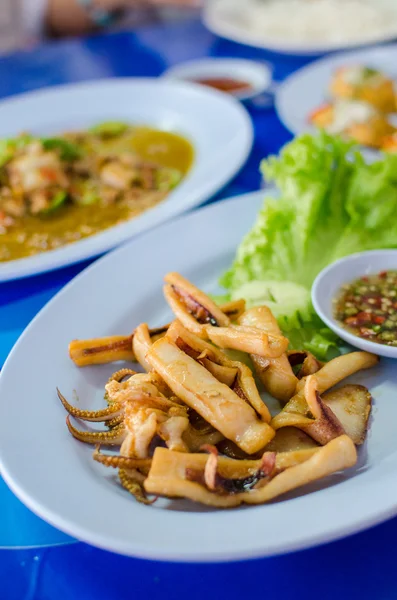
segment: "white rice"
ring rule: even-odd
[[[397,34],[397,0],[212,0],[214,10],[235,26],[245,28],[257,39],[278,40],[289,43],[332,44],[358,42],[363,39],[370,41]]]

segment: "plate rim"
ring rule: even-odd
[[[194,549],[188,553],[172,552],[158,545],[144,547],[133,540],[116,542],[114,538],[105,537],[99,533],[82,528],[78,531],[62,516],[54,510],[45,512],[38,502],[16,483],[6,467],[0,440],[0,467],[4,480],[17,497],[37,515],[69,535],[106,550],[113,551],[126,555],[169,562],[173,561],[189,563],[222,562],[241,560],[277,555],[312,547],[342,538],[382,522],[395,515],[397,511],[397,502],[390,503],[367,518],[356,517],[347,525],[341,525],[322,530],[315,535],[307,532],[298,539],[288,543],[273,544],[271,548],[259,547],[249,550],[241,550],[233,548],[227,551],[202,551]],[[141,238],[135,238],[128,243],[108,254],[88,267],[65,286],[36,316],[17,342],[6,361],[0,379],[0,388],[3,384],[3,378],[17,350],[37,320],[42,317],[43,313],[64,294],[66,295],[73,286],[78,286],[81,278],[100,269],[106,261],[110,263],[129,248],[141,242]],[[259,205],[267,193],[273,190],[268,189],[229,198],[186,215],[181,215],[178,219],[162,224],[167,233],[171,229],[196,218],[197,216],[219,211],[222,215],[224,210],[232,211],[234,206],[248,200],[256,201]],[[397,482],[393,479],[389,490],[391,494],[393,482],[397,498]],[[254,512],[262,507],[250,507],[246,510]],[[187,523],[190,513],[182,513]],[[219,519],[225,518],[225,514],[218,511]],[[154,235],[154,230],[146,232],[146,236]],[[337,484],[330,488],[331,492],[337,488]]]
[[[158,209],[162,203],[130,220],[114,226],[83,239],[66,245],[60,248],[15,260],[0,262],[0,282],[12,281],[56,270],[94,258],[125,243],[131,239],[171,219],[190,211],[208,201],[228,184],[240,171],[247,161],[252,150],[254,142],[254,127],[248,111],[237,99],[214,89],[206,88],[195,83],[168,79],[160,77],[107,77],[81,82],[63,84],[32,90],[0,99],[0,110],[15,103],[63,92],[89,89],[109,85],[114,86],[155,85],[190,91],[218,99],[234,109],[241,122],[240,130],[244,140],[239,149],[239,153],[234,155],[226,170],[219,175],[215,171],[216,179],[203,184],[204,190],[198,195],[192,188],[187,196],[188,200],[182,208],[170,204],[166,215],[157,216]],[[140,226],[140,220],[148,215],[152,215],[149,223]],[[172,199],[172,191],[166,199]]]

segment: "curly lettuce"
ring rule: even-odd
[[[310,288],[317,274],[328,264],[351,253],[368,250],[397,247],[397,155],[390,154],[369,165],[351,144],[339,138],[323,133],[319,135],[305,134],[288,143],[277,157],[270,157],[262,162],[261,169],[267,183],[274,183],[279,191],[279,197],[267,198],[252,229],[244,238],[238,249],[232,267],[222,276],[221,283],[234,298],[250,282],[280,281],[304,286],[308,291],[306,309],[302,310],[300,294],[297,309],[301,323],[300,327],[286,327],[283,321],[283,310],[291,314],[291,293],[278,300],[278,319],[291,340],[323,357],[336,342],[335,337],[319,322],[310,304]]]

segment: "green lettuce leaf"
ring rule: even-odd
[[[275,184],[280,193],[279,197],[267,198],[252,229],[244,238],[238,249],[232,267],[221,277],[221,283],[233,297],[250,282],[278,281],[303,286],[307,289],[307,310],[302,312],[301,294],[296,308],[302,315],[300,331],[305,330],[304,339],[296,340],[302,347],[314,349],[317,356],[323,355],[328,343],[328,350],[335,343],[329,331],[318,321],[310,303],[310,288],[317,274],[327,265],[348,254],[372,249],[397,247],[397,155],[390,154],[371,164],[367,164],[351,144],[323,132],[319,135],[302,135],[285,146],[278,157],[272,157],[262,162],[261,169],[267,182]],[[294,308],[290,293],[285,293],[285,300],[278,298],[278,320],[283,328],[283,316],[289,316]]]

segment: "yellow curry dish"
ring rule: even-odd
[[[70,243],[75,242],[133,218],[162,201],[172,189],[176,187],[187,173],[193,161],[194,150],[189,141],[178,135],[146,127],[106,121],[88,130],[66,133],[56,137],[40,137],[24,134],[12,139],[0,140],[0,262],[13,260],[56,249]]]

